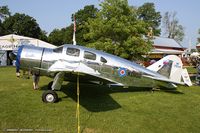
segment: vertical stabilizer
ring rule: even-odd
[[[173,82],[181,83],[181,79],[183,79],[184,83],[188,85],[192,83],[189,83],[189,81],[190,79],[188,74],[186,69],[186,72],[182,67],[183,65],[181,60],[178,56],[174,55],[169,55],[163,58],[151,65],[152,66],[147,67],[147,69],[158,72],[160,74],[168,78]],[[187,77],[187,79],[184,79],[184,77]]]

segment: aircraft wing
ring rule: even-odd
[[[120,83],[111,79],[104,77],[96,70],[92,68],[81,62],[75,61],[70,61],[58,60],[60,61],[56,61],[48,70],[48,72],[64,72],[66,73],[66,77],[73,77],[78,74],[79,74],[82,80],[81,82],[88,82],[100,84],[106,84],[113,85],[122,86],[124,85]],[[70,82],[70,79],[74,79],[72,78],[69,79]]]

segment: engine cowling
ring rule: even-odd
[[[30,71],[34,70],[36,72],[40,70],[36,69],[41,67],[42,57],[44,52],[44,48],[38,47],[27,45],[23,45],[19,47],[16,61],[16,67],[20,67],[18,68]]]

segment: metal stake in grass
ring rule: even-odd
[[[76,111],[77,125],[77,129],[78,133],[80,133],[80,107],[79,100],[80,96],[79,98],[80,91],[79,86],[79,72],[77,75],[77,107]]]

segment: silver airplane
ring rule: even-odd
[[[172,88],[176,87],[176,84],[186,85],[190,86],[191,82],[188,75],[187,70],[182,69],[182,63],[180,58],[174,55],[170,55],[163,58],[157,62],[146,68],[140,65],[122,58],[100,51],[80,46],[67,44],[53,49],[38,47],[27,45],[23,45],[18,48],[16,59],[16,68],[24,70],[39,74],[41,76],[48,76],[54,78],[53,82],[49,83],[49,90],[45,91],[42,95],[42,100],[48,103],[52,103],[58,101],[58,97],[55,90],[60,90],[63,81],[77,82],[77,73],[80,78],[80,82],[94,83],[99,85],[120,86],[127,87],[131,86],[140,87],[147,87],[156,88],[163,87]]]

